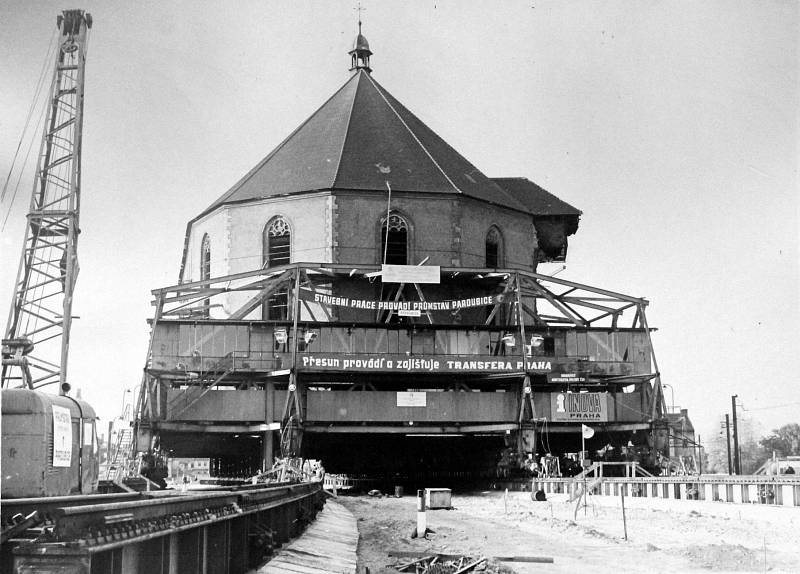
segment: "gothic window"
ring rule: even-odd
[[[272,219],[265,228],[264,235],[264,255],[266,266],[276,266],[290,263],[291,253],[291,229],[287,221],[283,217],[279,216]]]
[[[264,267],[270,267],[288,264],[291,259],[291,229],[287,221],[280,215],[270,220],[264,228],[264,251],[263,255]],[[265,319],[270,320],[286,320],[288,316],[288,288],[282,288],[269,296],[266,305]]]
[[[387,229],[387,221],[384,217],[381,227],[381,260],[388,264],[404,265],[408,263],[408,247],[409,227],[407,221],[399,215],[395,214],[390,214],[388,220],[388,232]]]
[[[486,236],[485,245],[485,265],[489,268],[496,268],[504,266],[503,255],[503,240],[500,231],[496,226],[492,226]]]
[[[201,244],[200,265],[200,280],[207,280],[211,278],[211,252],[210,239],[208,234],[204,234]],[[202,315],[205,317],[209,317],[210,313],[209,312],[210,300],[206,298],[203,302]]]
[[[210,239],[208,234],[204,234],[201,245],[200,268],[200,280],[206,280],[211,278],[211,254]]]

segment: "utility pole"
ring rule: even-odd
[[[727,443],[727,452],[728,472],[730,476],[732,473],[731,444],[730,423],[730,419],[729,414],[725,413],[725,428]]]
[[[733,465],[734,473],[737,475],[741,474],[738,431],[736,408],[736,399],[739,395],[734,395],[731,397],[732,409],[733,435],[734,446],[733,455]]]
[[[702,475],[703,473],[703,447],[701,441],[701,437],[698,433],[697,437],[697,441],[698,459],[699,474]]]

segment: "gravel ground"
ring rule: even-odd
[[[416,497],[341,496],[338,500],[353,513],[358,522],[360,537],[358,552],[360,570],[367,566],[372,574],[396,573],[393,567],[404,560],[388,557],[389,550],[408,550],[477,556],[545,556],[554,558],[553,564],[509,562],[501,564],[519,574],[580,572],[590,568],[591,573],[714,572],[800,572],[800,508],[738,505],[715,502],[625,498],[628,541],[625,540],[620,499],[611,497],[590,497],[588,505],[579,509],[562,494],[552,494],[546,502],[533,502],[528,492],[488,492],[453,493],[453,510],[432,510],[427,513],[428,528],[435,531],[425,539],[412,538],[416,523]],[[496,570],[499,563],[489,563],[489,570]]]

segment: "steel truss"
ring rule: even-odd
[[[69,388],[67,382],[67,362],[74,287],[78,272],[77,251],[81,181],[81,146],[83,117],[84,73],[88,31],[92,23],[91,16],[80,10],[66,10],[58,19],[59,41],[46,121],[28,216],[28,222],[9,319],[2,344],[2,387],[21,386],[33,389],[60,382],[60,392],[65,395]]]
[[[283,456],[292,456],[300,452],[303,422],[300,386],[296,367],[299,336],[298,322],[302,311],[314,322],[334,322],[334,317],[324,304],[315,310],[299,294],[301,288],[316,293],[329,291],[329,286],[339,280],[379,280],[380,265],[352,266],[312,263],[297,263],[176,285],[152,291],[156,310],[152,325],[171,320],[260,321],[263,316],[261,308],[273,293],[280,291],[288,293],[291,348],[291,362],[288,368],[269,375],[289,382],[281,427],[281,447]],[[650,337],[645,312],[647,300],[563,279],[521,270],[501,270],[441,268],[442,281],[458,281],[476,285],[495,295],[495,302],[485,321],[485,325],[503,326],[526,342],[528,334],[552,328],[642,329]],[[651,406],[653,419],[664,417],[665,411],[659,374],[651,341],[650,350],[654,372],[614,381],[629,384],[654,380],[654,391]],[[521,359],[526,363],[526,373],[520,373],[520,428],[530,425],[536,415],[533,405],[530,377],[526,375],[528,355],[520,344]],[[137,419],[146,426],[152,413],[152,406],[148,398],[155,392],[157,378],[149,373],[152,345],[151,338]],[[230,371],[225,363],[212,373],[200,373],[198,384],[203,388],[191,391],[198,397],[220,383]],[[393,284],[388,299],[396,302],[405,299],[406,293],[425,303],[425,285]],[[244,303],[235,308],[214,303],[229,294],[247,294]],[[435,325],[434,312],[425,311],[415,321]],[[377,313],[375,324],[389,323],[394,311]]]

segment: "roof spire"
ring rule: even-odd
[[[361,16],[361,12],[365,10],[359,1],[356,9],[358,12],[358,34],[355,40],[353,49],[348,53],[351,57],[351,66],[350,71],[364,69],[367,73],[372,72],[369,63],[369,58],[372,54],[369,48],[369,44],[361,32],[362,25]]]

